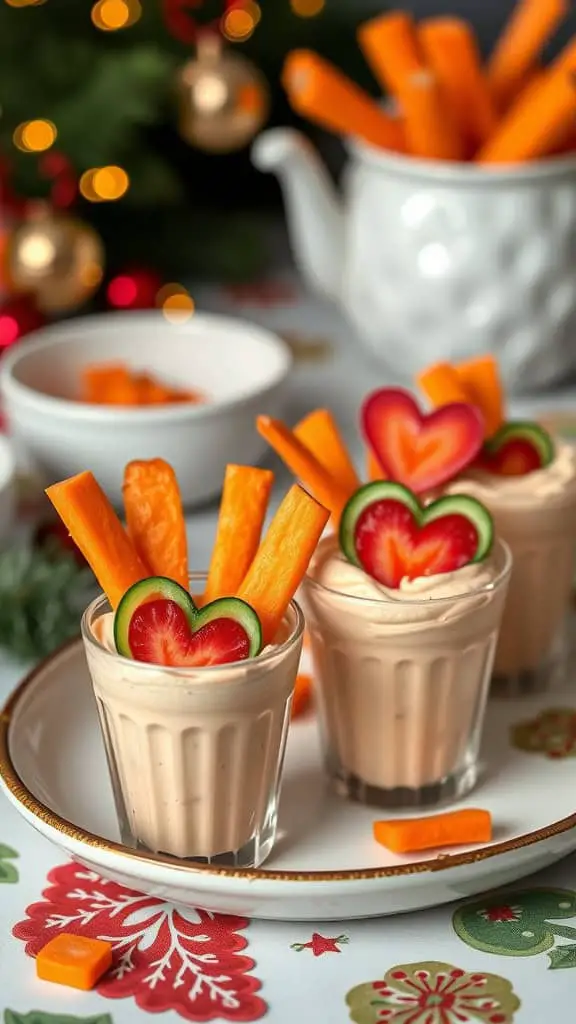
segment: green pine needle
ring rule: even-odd
[[[61,546],[56,543],[39,547],[23,546],[10,548],[0,553],[0,646],[17,658],[28,660],[39,659],[46,656],[67,640],[79,634],[81,615],[88,602],[96,595],[94,578],[90,570],[79,566],[72,554],[62,550]]]

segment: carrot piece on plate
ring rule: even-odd
[[[291,471],[314,495],[318,502],[330,511],[337,520],[354,490],[343,486],[318,460],[284,423],[266,416],[258,416],[257,427],[259,432]]]
[[[457,811],[442,813],[427,817],[374,821],[373,826],[374,839],[392,852],[401,854],[445,847],[453,845],[464,845],[490,842],[492,837],[492,824],[490,812],[484,809],[468,808]]]
[[[310,675],[305,673],[300,673],[297,677],[292,703],[291,718],[294,719],[301,716],[307,711],[311,704],[312,696],[312,679]]]
[[[320,504],[298,485],[292,485],[277,510],[264,537],[248,572],[236,595],[252,606],[259,616],[262,626],[265,645],[273,641],[291,600],[302,580],[315,549],[329,518],[329,511]]]
[[[257,552],[274,477],[271,471],[257,468],[230,464],[226,468],[217,529],[203,601],[208,603],[220,598],[234,595],[244,579]]]
[[[309,450],[318,461],[341,485],[352,493],[360,487],[359,479],[342,436],[331,412],[326,409],[316,409],[299,422],[293,429],[294,434]]]
[[[38,979],[85,991],[91,991],[101,978],[110,968],[113,960],[111,942],[64,933],[60,933],[49,941],[38,953],[36,959],[36,971]]]
[[[150,575],[163,576],[174,580],[188,590],[189,583],[186,527],[178,482],[173,469],[166,461],[158,459],[136,460],[128,463],[124,471],[123,496],[128,533],[141,560],[150,570]]]
[[[47,488],[46,493],[73,540],[90,566],[114,610],[126,591],[135,583],[150,575],[115,512],[111,504],[92,473],[86,471]]]

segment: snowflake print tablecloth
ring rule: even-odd
[[[576,992],[576,856],[506,891],[478,897],[455,891],[455,904],[398,917],[361,921],[264,922],[173,906],[106,881],[80,865],[67,862],[61,852],[37,834],[0,795],[0,1024],[124,1024],[256,1021],[274,1024],[528,1024],[574,1024]],[[335,311],[302,294],[292,280],[284,278],[238,289],[191,289],[199,307],[250,318],[280,332],[291,346],[296,367],[286,418],[291,422],[320,403],[332,407],[344,429],[353,432],[359,400],[374,386],[374,371],[350,352],[350,329]],[[92,992],[85,993],[36,980],[34,956],[45,943],[61,931],[109,940],[113,948],[113,968]],[[575,709],[551,707],[545,714],[520,721],[509,740],[537,762],[575,763]],[[189,534],[190,562],[203,565],[214,533],[216,510],[204,509],[195,514]],[[23,670],[0,659],[0,700],[4,700]],[[288,479],[278,470],[279,490]]]

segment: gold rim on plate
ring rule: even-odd
[[[360,881],[444,871],[453,868],[477,863],[502,854],[515,851],[562,834],[576,827],[576,813],[541,829],[467,853],[447,854],[431,859],[398,866],[332,871],[301,871],[230,868],[210,865],[185,863],[168,856],[156,855],[130,849],[116,842],[107,840],[76,826],[53,812],[34,796],[20,778],[10,754],[9,743],[10,726],[18,706],[37,679],[51,664],[81,645],[81,639],[74,639],[66,643],[36,666],[15,689],[0,713],[0,778],[17,803],[45,824],[75,842],[83,843],[89,848],[105,851],[139,863],[145,863],[155,866],[166,866],[184,873],[200,873],[223,877],[265,881],[309,882]]]

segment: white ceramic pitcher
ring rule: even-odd
[[[486,169],[470,164],[449,164],[397,156],[357,143],[350,144],[351,162],[347,169],[344,200],[339,199],[328,175],[305,136],[291,129],[273,129],[262,134],[253,146],[253,163],[261,170],[277,172],[283,186],[293,249],[299,270],[314,288],[341,304],[365,344],[393,374],[408,379],[433,360],[457,360],[490,351],[498,356],[507,388],[520,392],[560,380],[576,368],[576,157],[560,157],[511,168]]]

